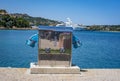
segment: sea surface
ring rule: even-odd
[[[74,35],[78,37],[81,41],[82,43],[81,47],[80,47],[76,49],[73,48],[72,53],[72,63],[80,67],[81,68],[120,68],[120,32],[107,32],[89,31],[74,31]],[[28,46],[25,44],[27,39],[32,35],[37,33],[37,31],[35,30],[0,30],[0,67],[12,67],[29,68],[30,66],[30,62],[37,62],[37,57],[38,53],[37,48],[37,43],[35,47],[36,48],[32,48]]]

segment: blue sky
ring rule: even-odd
[[[60,21],[64,21],[65,22],[67,17],[71,18],[71,19],[73,22],[74,23],[88,25],[98,24],[101,25],[108,24],[106,25],[116,24],[116,25],[120,24],[120,0],[0,0],[0,9],[5,9],[10,13],[26,13],[31,16],[38,17],[42,17],[46,18]]]

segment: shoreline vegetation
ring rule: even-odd
[[[30,16],[27,14],[16,13],[12,13],[12,14],[7,12],[6,10],[0,9],[0,29],[32,29],[32,26],[36,26],[40,25],[47,26],[56,26],[56,25],[61,23],[61,22],[54,20],[44,18],[40,17],[34,17]]]
[[[0,27],[0,30],[36,30],[36,28],[29,27],[25,27],[21,28],[23,27],[19,28],[15,27],[16,28],[10,28]]]
[[[119,33],[120,29],[120,25],[90,25],[92,26],[88,26],[87,25],[86,30],[99,31],[112,31],[110,32],[118,31]]]
[[[1,9],[0,10],[0,30],[33,30],[37,29],[32,27],[32,26],[36,26],[40,25],[47,26],[56,26],[58,24],[63,23],[65,22],[61,21],[52,20],[40,17],[34,17],[27,15],[29,14],[14,13],[11,14],[6,11],[7,10]],[[120,25],[87,25],[89,26],[82,25],[86,27],[85,30],[92,31],[106,31],[115,32],[119,32],[120,30]]]

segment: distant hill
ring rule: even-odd
[[[55,25],[60,23],[60,22],[53,20],[48,19],[40,17],[34,17],[30,16],[27,14],[13,13],[15,14],[10,14],[11,16],[16,17],[21,17],[27,20],[28,22],[29,20],[30,25],[44,25],[51,26],[49,25],[54,26],[55,26]]]
[[[48,19],[40,17],[33,17],[28,15],[28,14],[14,13],[11,14],[6,11],[7,10],[1,9],[0,10],[0,27],[11,28],[15,28],[13,27],[18,28],[26,28],[30,27],[34,25],[38,25],[51,26],[56,26],[54,25],[61,23],[55,20]]]
[[[3,9],[0,9],[0,14],[4,14],[2,15],[7,14],[7,11]]]
[[[100,31],[120,31],[120,25],[90,25],[92,26],[87,26],[87,30]]]

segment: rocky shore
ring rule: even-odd
[[[30,72],[29,68],[0,68],[0,81],[120,81],[120,69],[82,69],[80,72],[80,74],[30,74]]]

